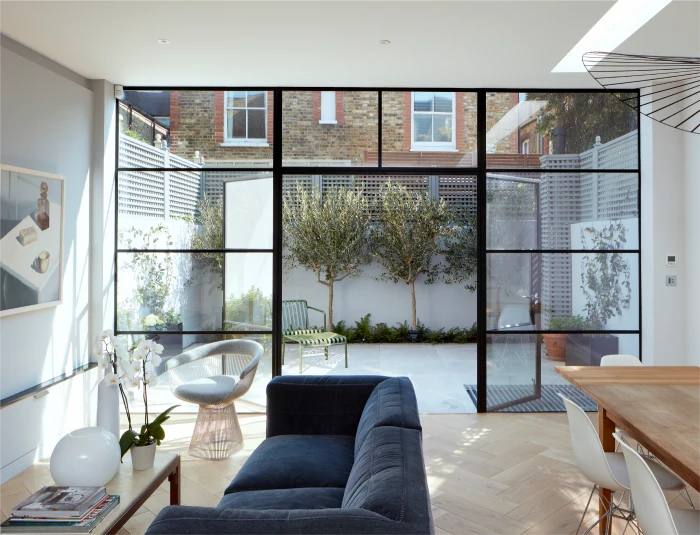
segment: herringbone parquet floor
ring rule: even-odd
[[[424,428],[424,450],[436,533],[466,534],[537,535],[567,535],[575,532],[585,506],[591,487],[573,461],[566,414],[497,414],[431,415],[421,415]],[[195,419],[194,415],[176,415],[168,422],[167,435],[161,451],[182,452],[182,502],[186,505],[215,506],[232,478],[265,435],[265,417],[260,415],[240,416],[246,442],[243,449],[226,461],[214,462],[195,459],[186,454]],[[50,476],[39,467],[28,481],[12,480],[0,488],[0,505],[3,520],[14,505],[30,492],[50,483]],[[124,535],[142,534],[159,511],[168,504],[168,487],[164,485],[119,532]],[[674,507],[687,507],[685,501],[675,493],[668,496]],[[621,535],[624,525],[614,524],[614,534]],[[594,521],[595,511],[589,511],[586,525]],[[700,496],[690,488],[694,502],[700,504]]]

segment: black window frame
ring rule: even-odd
[[[273,248],[246,252],[270,252],[273,256],[272,330],[256,331],[219,330],[213,331],[178,331],[172,334],[222,334],[272,335],[272,377],[282,375],[281,353],[282,267],[282,226],[283,180],[285,175],[308,175],[312,169],[314,175],[380,175],[384,176],[429,175],[477,176],[477,385],[477,412],[487,412],[486,397],[486,367],[487,337],[498,332],[487,330],[487,248],[486,235],[487,173],[530,173],[539,171],[534,168],[486,168],[486,110],[487,93],[609,93],[604,89],[500,88],[403,87],[342,87],[324,86],[320,87],[200,86],[128,86],[123,91],[239,91],[260,90],[273,92],[273,159],[271,167],[215,167],[210,170],[220,172],[271,172],[273,177]],[[352,91],[377,92],[378,99],[377,144],[378,148],[377,165],[373,167],[282,166],[282,125],[283,95],[285,91]],[[382,92],[454,92],[475,93],[477,97],[477,165],[470,167],[423,167],[383,166],[382,123]],[[639,339],[639,359],[642,360],[642,267],[641,200],[642,196],[641,151],[641,119],[637,109],[637,167],[633,169],[610,169],[597,172],[638,174],[638,221],[639,243],[637,248],[620,251],[638,254],[638,271],[639,321],[637,330],[584,331],[593,334],[636,334]],[[116,125],[114,185],[115,189],[114,318],[114,330],[117,335],[142,334],[168,334],[161,331],[127,331],[117,329],[117,296],[118,283],[117,260],[120,253],[144,252],[143,249],[123,249],[118,246],[119,200],[118,183],[119,173],[126,171],[162,171],[162,168],[119,168],[119,126],[118,121]],[[167,249],[148,252],[190,253],[192,249]],[[581,169],[556,169],[547,172],[562,173],[581,172]],[[207,250],[213,253],[233,253],[242,251],[233,249]],[[557,250],[527,250],[532,253],[556,253]],[[534,330],[527,333],[540,336],[551,330]],[[115,101],[115,113],[118,118],[120,100]],[[576,334],[582,331],[555,331],[559,333]],[[166,168],[167,172],[192,169]],[[568,249],[566,253],[591,252]],[[506,251],[492,250],[499,253]]]

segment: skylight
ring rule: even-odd
[[[555,67],[551,72],[587,72],[581,59],[584,53],[594,51],[613,51],[621,44],[663,9],[671,0],[618,0],[611,8],[587,33]]]

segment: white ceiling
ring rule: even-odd
[[[233,85],[435,87],[598,87],[588,74],[551,74],[551,69],[613,4],[607,1],[454,1],[446,2],[416,1],[362,2],[358,1],[274,2],[241,2],[168,1],[0,2],[0,32],[86,77],[126,85]],[[629,53],[700,56],[700,1],[674,1],[617,50]],[[156,43],[162,37],[172,41],[168,46]],[[378,44],[380,39],[391,39],[389,47]]]

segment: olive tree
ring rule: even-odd
[[[346,278],[360,276],[362,266],[371,262],[368,246],[368,235],[370,223],[370,214],[367,200],[360,189],[356,191],[344,188],[332,188],[322,195],[316,188],[311,193],[298,186],[295,192],[286,194],[284,199],[283,214],[284,245],[285,249],[284,258],[288,270],[300,266],[314,273],[318,283],[328,288],[328,325],[332,330],[333,322],[334,285]]]
[[[466,211],[456,214],[452,230],[444,241],[444,247],[443,252],[446,263],[444,270],[446,284],[461,284],[472,293],[476,290],[474,278],[477,272],[478,259],[477,254],[477,225],[475,213]]]
[[[224,221],[222,204],[213,200],[207,195],[198,203],[197,209],[194,214],[180,218],[193,226],[190,243],[190,248],[197,251],[220,250],[224,248]],[[198,269],[192,271],[188,285],[192,284],[195,279],[209,273],[219,280],[218,287],[223,288],[222,282],[224,263],[224,255],[219,253],[198,252],[192,253],[192,257],[198,264]]]
[[[433,260],[440,252],[443,240],[451,231],[450,223],[451,219],[450,211],[443,199],[437,200],[432,199],[429,192],[421,193],[411,192],[399,183],[388,181],[383,187],[381,199],[381,208],[373,235],[373,254],[376,260],[385,269],[382,277],[397,283],[401,281],[409,286],[411,294],[411,326],[414,331],[417,327],[415,285],[419,277],[424,276],[426,283],[430,284],[441,276],[441,265]]]

